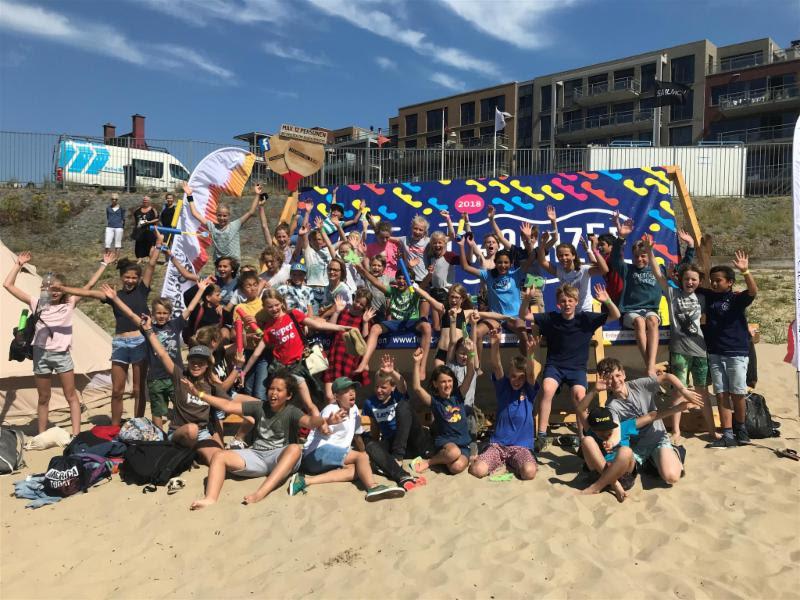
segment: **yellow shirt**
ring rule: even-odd
[[[246,315],[254,317],[263,309],[263,303],[261,297],[256,297],[258,298],[238,304],[234,307],[234,321],[241,320],[240,311],[245,313]],[[257,345],[260,338],[249,327],[245,325],[245,332],[246,336],[245,349],[254,349]]]

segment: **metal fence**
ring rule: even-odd
[[[696,195],[739,195],[758,196],[791,195],[791,143],[786,142],[739,145],[734,153],[718,147],[627,148],[585,147],[527,149],[457,148],[400,149],[370,145],[366,140],[364,145],[353,147],[334,147],[326,149],[324,166],[318,173],[303,180],[303,186],[332,186],[368,182],[395,182],[488,177],[494,174],[512,176],[609,168],[631,168],[659,164],[677,164],[683,168],[691,192]],[[0,133],[0,183],[7,185],[54,186],[100,186],[108,188],[155,189],[175,189],[185,177],[184,170],[190,172],[204,156],[219,148],[232,146],[245,147],[241,142],[115,138],[109,145],[101,138],[68,135],[10,132]],[[259,156],[251,179],[264,183],[274,191],[286,191],[284,179],[269,170]],[[598,157],[612,157],[613,167],[599,167]],[[728,157],[725,169],[718,157]],[[730,155],[735,157],[734,167],[730,167]]]

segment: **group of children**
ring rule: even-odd
[[[203,499],[191,504],[195,510],[216,502],[227,474],[264,479],[256,491],[244,498],[245,504],[259,501],[287,481],[289,495],[299,495],[315,484],[359,480],[369,501],[398,497],[426,483],[424,472],[435,465],[454,475],[466,470],[477,478],[495,475],[502,467],[524,481],[536,477],[537,455],[549,449],[548,428],[553,397],[567,386],[577,418],[576,448],[597,478],[582,493],[610,490],[622,502],[639,469],[649,463],[665,482],[673,485],[682,475],[682,448],[673,444],[662,420],[668,418],[678,435],[680,413],[691,407],[703,409],[712,448],[730,448],[749,442],[745,425],[746,372],[750,343],[745,310],[758,292],[744,253],[738,251],[732,265],[743,275],[747,290],[734,293],[735,271],[729,266],[713,266],[707,275],[694,262],[694,239],[681,231],[686,248],[676,272],[663,270],[647,237],[632,242],[629,264],[623,258],[634,223],[614,217],[615,232],[583,239],[584,260],[572,244],[559,242],[557,211],[547,208],[550,227],[542,232],[528,223],[520,226],[520,247],[506,240],[488,209],[492,229],[479,247],[467,224],[465,235],[457,237],[448,211],[440,212],[447,230],[430,232],[426,218],[414,216],[408,236],[395,237],[391,223],[367,217],[345,222],[344,208],[334,203],[311,227],[310,213],[270,230],[259,185],[248,212],[232,221],[230,208],[220,203],[214,223],[194,208],[191,188],[185,187],[190,214],[209,230],[215,274],[205,278],[172,257],[160,234],[145,267],[122,258],[117,263],[122,286],[93,288],[115,255],[106,254],[92,280],[78,289],[56,274],[46,307],[14,285],[16,276],[31,255],[22,252],[3,286],[40,316],[34,344],[34,371],[40,394],[39,429],[46,428],[51,374],[58,374],[71,408],[74,434],[81,428],[69,354],[72,312],[79,297],[95,298],[111,306],[116,323],[112,349],[112,424],[120,425],[127,367],[135,369],[135,416],[143,416],[148,395],[154,424],[162,428],[172,406],[167,433],[172,442],[197,449],[198,459],[210,468]],[[597,383],[589,389],[587,370],[591,340],[598,328],[616,319],[634,332],[647,376],[629,381],[620,361],[606,358],[597,365]],[[176,316],[168,298],[147,303],[153,274],[162,252],[194,287],[186,294],[186,308]],[[396,369],[394,356],[387,352],[374,372],[369,370],[382,334],[418,334],[409,383]],[[488,374],[495,392],[494,422],[487,440],[477,440],[475,393],[479,378]],[[241,265],[240,229],[246,220],[258,213],[266,244],[259,265]],[[661,295],[666,295],[670,318],[669,373],[657,366]],[[517,335],[520,350],[504,367],[499,356],[503,330]],[[543,311],[542,280],[557,278],[556,311]],[[480,291],[474,299],[456,277],[456,266],[480,281]],[[228,414],[241,417],[236,435],[225,444],[221,422]],[[327,368],[319,374],[310,361],[328,335]],[[709,377],[719,406],[722,436],[716,434],[708,393]],[[658,410],[655,402],[665,385],[674,391],[669,408]],[[356,405],[357,389],[371,387],[360,412]],[[600,390],[609,394],[604,407],[592,406]],[[375,470],[392,483],[380,485],[373,479]],[[439,335],[432,362],[429,356],[434,335]],[[422,422],[424,412],[433,416],[430,428]],[[536,359],[546,345],[544,368]],[[369,420],[369,434],[362,429],[362,415]],[[189,345],[184,364],[182,341]]]

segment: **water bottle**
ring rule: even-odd
[[[40,309],[47,307],[51,304],[51,287],[55,280],[52,273],[48,271],[42,280],[40,297],[38,307]]]

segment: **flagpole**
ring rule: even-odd
[[[793,158],[793,225],[795,277],[795,290],[794,355],[794,363],[796,367],[798,407],[798,414],[800,415],[800,291],[800,165],[800,118],[798,118],[794,129]]]
[[[441,136],[441,170],[440,179],[443,180],[445,179],[444,170],[445,172],[445,114],[446,108],[442,108],[442,113]]]
[[[492,176],[496,178],[496,160],[497,138],[497,120],[495,116],[494,134],[493,139],[493,171]]]
[[[653,131],[652,135],[653,143],[653,147],[657,147],[661,145],[660,140],[661,108],[657,101],[653,108]],[[658,59],[657,63],[656,80],[660,82],[663,80],[663,65],[665,61],[665,55],[661,54]]]

